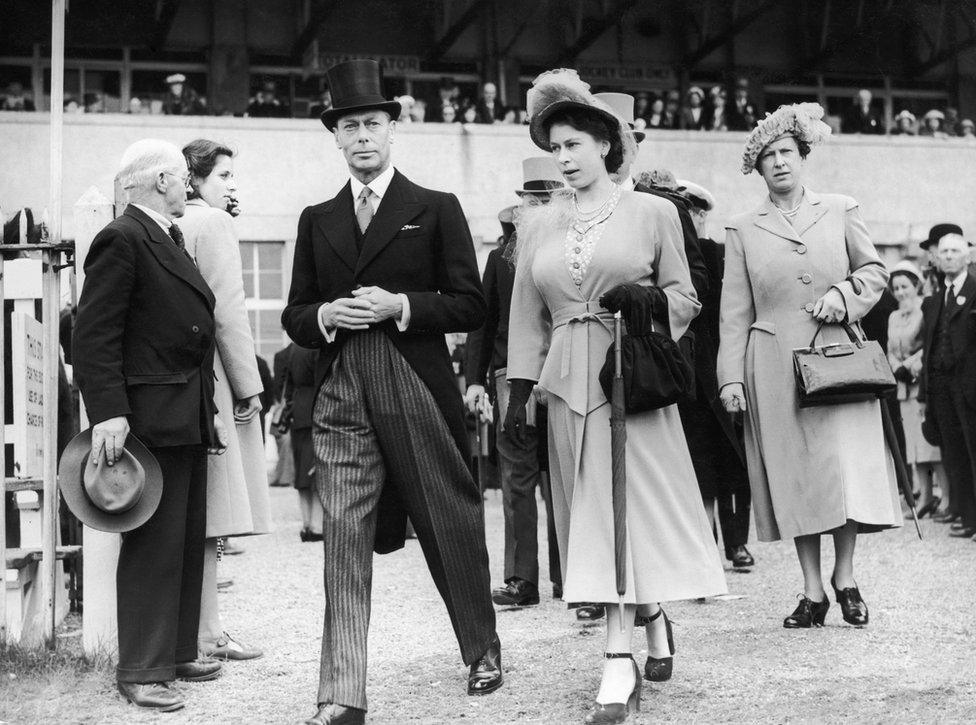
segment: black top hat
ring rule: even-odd
[[[342,116],[372,109],[377,109],[388,112],[393,120],[398,119],[402,110],[399,102],[386,100],[382,94],[382,80],[380,64],[376,61],[369,59],[355,59],[337,65],[325,71],[332,96],[332,107],[321,114],[321,121],[330,131],[334,130],[338,121]]]
[[[931,227],[927,240],[920,243],[921,249],[927,249],[932,246],[937,246],[941,238],[949,234],[956,234],[962,236],[963,232],[960,226],[950,223],[940,223]]]

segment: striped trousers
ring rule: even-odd
[[[495,615],[491,599],[481,495],[431,393],[383,332],[372,330],[350,336],[317,394],[313,416],[313,441],[316,458],[316,487],[323,506],[325,609],[318,702],[366,709],[366,661],[373,550],[379,496],[384,485],[393,485],[415,529],[435,584],[444,600],[466,665],[475,661],[488,649],[495,635]]]

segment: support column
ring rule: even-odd
[[[246,110],[250,88],[250,68],[247,41],[247,9],[245,0],[211,0],[211,44],[209,64],[208,102],[212,111],[219,113],[226,110],[239,115]]]

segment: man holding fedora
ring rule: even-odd
[[[468,694],[487,694],[502,685],[501,657],[491,600],[481,494],[469,471],[463,407],[443,335],[476,329],[484,319],[485,305],[470,233],[455,196],[418,187],[392,167],[389,154],[401,105],[383,98],[379,65],[373,60],[352,60],[327,71],[334,106],[321,117],[347,162],[352,177],[333,199],[305,209],[299,219],[291,288],[281,323],[297,345],[319,349],[316,371],[318,391],[313,414],[317,489],[324,508],[325,611],[317,714],[307,722],[315,725],[365,722],[366,652],[373,550],[383,553],[402,547],[407,514],[412,522],[434,580],[444,600],[469,674]]]
[[[183,215],[189,173],[182,153],[174,144],[149,139],[133,143],[122,156],[119,178],[131,201],[124,212],[96,235],[84,263],[86,277],[79,301],[73,335],[74,372],[92,427],[72,449],[88,451],[83,496],[99,510],[116,516],[107,527],[104,515],[93,515],[91,506],[72,508],[82,521],[98,528],[123,532],[117,572],[118,644],[117,687],[126,699],[139,706],[166,711],[183,708],[183,695],[169,684],[175,679],[202,681],[219,676],[220,664],[196,659],[206,514],[207,452],[223,452],[227,436],[213,406],[214,296],[183,247],[182,234],[174,220]],[[124,458],[124,471],[134,470],[125,449],[142,450],[132,435],[148,448],[149,458],[158,461],[161,489],[157,506],[148,508],[132,493],[119,500],[99,494],[99,481],[125,476],[107,471]],[[62,487],[80,486],[81,465],[65,463],[63,458],[60,479]]]
[[[469,377],[465,400],[472,413],[481,406],[489,388],[494,390],[494,399],[501,414],[496,416],[496,447],[498,452],[503,504],[505,539],[505,585],[492,591],[493,602],[501,606],[531,606],[539,603],[538,578],[539,574],[537,532],[538,520],[536,490],[542,483],[540,459],[540,427],[533,422],[539,420],[535,398],[528,402],[527,420],[531,421],[522,444],[503,434],[504,414],[508,407],[509,391],[506,377],[509,312],[514,283],[514,268],[509,260],[509,247],[517,244],[515,224],[519,207],[510,207],[501,213],[504,243],[489,253],[483,279],[487,303],[487,317],[484,325],[468,337],[467,345]],[[560,171],[551,156],[526,158],[523,162],[523,187],[516,192],[525,207],[548,203],[553,190],[565,187]],[[548,519],[552,522],[549,544],[550,579],[553,583],[554,598],[561,598],[560,568],[549,494],[544,491]]]
[[[949,490],[950,510],[946,519],[954,524],[949,536],[960,538],[976,538],[976,402],[976,326],[973,321],[976,310],[976,279],[967,267],[971,250],[957,225],[935,226],[928,242],[935,242],[935,254],[943,279],[943,287],[923,301],[923,354],[920,395],[925,401],[926,428],[937,436]]]

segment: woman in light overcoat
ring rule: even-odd
[[[597,378],[611,342],[613,296],[624,286],[653,301],[655,320],[669,324],[672,338],[680,338],[699,309],[683,249],[682,235],[674,205],[653,195],[621,190],[610,178],[637,149],[629,128],[570,70],[540,75],[529,94],[532,140],[552,154],[572,190],[554,195],[549,205],[525,212],[518,228],[515,278],[509,325],[508,380],[511,392],[504,430],[516,439],[525,422],[525,407],[535,382],[547,396],[553,505],[567,602],[617,603],[611,487],[610,406]],[[622,723],[639,702],[641,678],[631,650],[632,626],[644,624],[649,646],[644,678],[661,681],[670,678],[674,648],[670,624],[658,602],[704,597],[726,591],[724,576],[705,516],[676,405],[626,416],[627,583],[622,614],[617,605],[607,607],[607,642],[602,684],[586,723]]]
[[[262,383],[257,366],[255,347],[246,311],[241,260],[237,235],[230,215],[225,210],[236,188],[231,150],[212,141],[198,139],[183,148],[191,174],[191,191],[184,215],[178,222],[184,236],[187,252],[193,259],[216,297],[215,314],[217,353],[215,357],[215,403],[222,413],[232,411],[236,425],[230,430],[228,449],[224,456],[208,456],[207,521],[207,538],[199,639],[202,652],[226,659],[250,659],[261,655],[260,650],[239,643],[224,630],[218,610],[216,580],[217,538],[267,533],[271,530],[267,475],[260,421]]]
[[[770,192],[757,209],[735,216],[727,225],[725,277],[722,295],[718,371],[721,398],[727,410],[744,412],[747,459],[759,540],[794,539],[804,578],[804,594],[796,611],[783,621],[786,628],[822,626],[829,605],[820,573],[820,535],[833,534],[836,556],[831,582],[846,621],[863,627],[869,615],[854,579],[853,558],[856,534],[899,526],[902,518],[894,481],[893,464],[884,441],[879,404],[875,401],[800,409],[793,370],[793,349],[810,345],[820,323],[858,322],[878,300],[889,277],[872,244],[856,201],[843,195],[816,193],[802,185],[804,162],[812,144],[824,140],[830,129],[819,120],[824,112],[816,103],[782,107],[759,124],[747,142],[743,173],[759,170]],[[825,324],[816,343],[850,342],[840,324]]]

